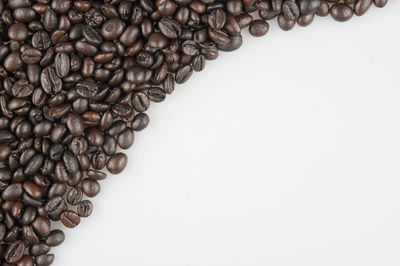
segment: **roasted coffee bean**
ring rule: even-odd
[[[77,212],[80,217],[89,217],[91,215],[93,208],[93,207],[92,203],[88,200],[83,200],[85,201],[81,201],[77,206]]]
[[[145,113],[139,113],[141,114],[136,115],[133,121],[132,122],[131,126],[133,130],[137,131],[141,131],[147,127],[149,123],[149,118],[147,114]]]
[[[42,243],[41,244],[33,245],[29,248],[29,253],[33,256],[39,256],[45,254],[49,252],[51,247],[46,245]]]
[[[150,101],[146,94],[142,92],[138,92],[134,94],[133,93],[132,101],[132,105],[135,110],[139,112],[143,112],[147,110],[149,108],[150,102]]]
[[[266,22],[262,20],[253,20],[255,21],[251,22],[249,29],[250,34],[256,37],[264,36],[268,32],[269,28],[269,24]]]
[[[182,29],[181,24],[174,20],[170,18],[163,18],[159,21],[158,26],[158,27],[162,34],[171,39],[172,39],[176,38],[181,35],[182,31]]]
[[[234,35],[230,37],[230,41],[228,43],[224,44],[220,44],[218,45],[218,49],[222,51],[229,52],[234,51],[240,48],[242,44],[242,36],[240,35]],[[193,68],[196,72],[195,67],[194,60],[193,62]],[[200,70],[196,70],[199,71],[203,70],[202,69],[201,67]],[[204,69],[204,66],[203,67]]]
[[[192,66],[188,65],[179,69],[176,74],[175,79],[176,83],[181,84],[187,81],[191,76],[193,72]]]
[[[348,5],[343,3],[339,3],[335,4],[331,7],[330,12],[331,16],[336,20],[340,22],[344,22],[347,21],[352,18],[354,12],[352,8]]]
[[[1,197],[2,199],[6,201],[15,201],[19,199],[22,196],[23,190],[22,184],[18,183],[15,183],[10,185],[2,192]]]
[[[45,207],[46,211],[47,214],[53,217],[56,217],[62,213],[67,207],[67,206],[63,198],[59,196],[48,201],[48,202]]]
[[[286,20],[291,21],[295,21],[300,15],[300,9],[296,2],[292,0],[287,0],[283,3],[282,8],[282,13]]]
[[[45,157],[43,154],[38,154],[33,157],[24,169],[24,174],[29,176],[33,175],[38,172],[41,167],[42,167]]]
[[[302,15],[307,15],[316,13],[319,9],[321,5],[321,0],[312,0],[314,1],[306,0],[300,0],[299,3],[300,11]]]
[[[68,192],[67,197],[67,202],[71,205],[76,205],[80,202],[81,202],[83,196],[83,192],[81,188],[79,187],[74,187]]]
[[[62,89],[62,80],[58,77],[56,72],[54,68],[50,67],[46,67],[46,68],[42,70],[40,77],[41,84],[44,91],[48,94],[55,94],[59,93]]]
[[[10,244],[5,252],[4,257],[7,262],[11,263],[15,263],[19,261],[22,257],[24,253],[25,247],[24,243],[23,242],[18,240]]]
[[[92,179],[87,178],[82,181],[82,189],[86,196],[91,197],[95,197],[100,191],[100,185],[97,181]]]
[[[52,254],[43,254],[45,255],[40,255],[35,258],[35,262],[37,266],[48,266],[52,264],[54,260],[55,256]]]
[[[93,79],[85,79],[77,84],[76,87],[76,91],[80,97],[91,99],[96,97],[99,91],[99,89],[96,83]]]
[[[110,173],[114,174],[118,174],[122,172],[125,168],[127,164],[127,156],[123,153],[117,153],[110,157],[110,158],[107,163],[107,171],[108,169]]]
[[[73,136],[81,136],[84,131],[84,125],[83,121],[78,115],[74,114],[69,114],[67,120],[67,126]]]
[[[61,215],[61,220],[62,224],[68,228],[73,228],[80,224],[80,217],[76,212],[69,210],[65,210]]]

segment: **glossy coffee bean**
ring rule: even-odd
[[[118,174],[122,172],[125,168],[128,160],[126,155],[123,153],[117,153],[110,157],[110,158],[107,163],[107,169],[110,173],[114,174]]]

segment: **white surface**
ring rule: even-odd
[[[310,27],[281,32],[274,24],[266,38],[254,38],[246,35],[242,48],[234,53],[221,55],[217,61],[209,62],[204,72],[193,76],[187,84],[180,86],[163,104],[153,104],[149,112],[151,119],[149,128],[136,136],[134,147],[128,152],[129,166],[123,174],[111,177],[102,182],[102,192],[95,201],[94,215],[83,221],[79,228],[67,231],[67,241],[55,251],[56,265],[69,266],[295,266],[400,266],[400,122],[400,54],[399,49],[400,1],[391,1],[387,9],[374,9],[363,17],[341,24],[329,18],[317,18]]]

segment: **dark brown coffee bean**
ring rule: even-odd
[[[43,254],[45,255],[40,255],[35,258],[35,262],[37,266],[48,266],[52,264],[54,260],[55,256],[52,254]]]
[[[11,263],[15,263],[19,261],[22,257],[24,253],[25,247],[24,243],[23,242],[18,240],[19,241],[15,241],[8,246],[6,251],[5,252],[4,257],[7,262]]]
[[[14,183],[16,184],[10,184],[2,193],[1,197],[3,200],[10,201],[15,201],[19,199],[22,195],[23,191],[22,184],[18,183]]]
[[[300,0],[299,3],[300,11],[302,15],[308,15],[316,13],[319,9],[321,5],[321,1],[319,0],[312,0],[314,1],[306,0]]]
[[[87,178],[82,181],[82,189],[86,196],[91,197],[95,197],[100,191],[100,184],[95,180]]]
[[[296,2],[292,0],[287,0],[283,3],[282,8],[282,13],[286,20],[291,21],[295,21],[300,15],[300,9]]]
[[[50,251],[51,247],[46,245],[42,243],[43,244],[33,245],[29,248],[29,253],[33,256],[39,256],[48,253]]]
[[[133,143],[134,139],[134,134],[132,130],[128,128],[126,128],[123,132],[119,134],[117,139],[118,145],[119,147],[123,149],[127,149],[131,147]]]
[[[40,76],[41,84],[44,91],[48,94],[54,94],[59,93],[62,89],[62,82],[60,78],[58,77],[56,72],[54,68],[50,67],[46,67],[46,68],[42,70],[42,72]]]
[[[116,39],[123,33],[125,26],[122,20],[121,20],[117,18],[113,18],[107,21],[102,25],[101,32],[102,37],[107,40],[112,40]]]
[[[8,30],[8,36],[11,40],[18,41],[23,41],[27,39],[28,37],[28,29],[25,24],[21,23],[16,23],[12,25],[11,25]]]
[[[158,26],[158,27],[162,34],[171,39],[177,38],[177,37],[181,35],[182,31],[182,29],[180,23],[170,18],[163,18],[159,21]]]
[[[187,81],[191,76],[193,72],[192,66],[188,65],[179,69],[176,74],[175,79],[176,83],[181,84]]]
[[[141,92],[138,92],[134,94],[132,98],[132,105],[135,110],[139,112],[143,112],[147,110],[149,108],[150,102],[150,101],[146,94]]]
[[[97,170],[99,170],[103,169],[106,165],[106,160],[107,160],[106,156],[103,152],[99,151],[97,151],[92,154],[91,161],[92,167]]]
[[[330,12],[331,16],[336,20],[340,22],[344,22],[350,20],[352,17],[354,12],[352,8],[348,5],[343,3],[339,3],[335,4],[331,7]]]
[[[51,32],[57,29],[58,24],[58,20],[57,15],[55,11],[51,9],[47,9],[43,17],[43,25],[47,32]]]
[[[117,153],[110,157],[110,158],[107,163],[107,169],[110,173],[114,174],[118,174],[122,172],[125,168],[127,164],[127,156],[123,153]]]
[[[250,34],[256,37],[258,37],[266,35],[269,29],[269,24],[266,22],[262,20],[254,20],[250,25],[249,30]]]
[[[76,212],[69,210],[65,210],[61,215],[61,220],[62,224],[68,228],[73,228],[80,224],[80,217]]]
[[[80,202],[81,202],[83,196],[83,192],[81,188],[79,187],[74,187],[68,192],[67,197],[67,202],[71,205],[76,205]]]
[[[89,217],[91,215],[93,208],[93,207],[92,203],[88,200],[84,200],[79,203],[77,207],[77,212],[80,217]]]
[[[55,247],[60,245],[64,242],[65,238],[65,234],[60,230],[56,229],[56,230],[51,231],[49,235],[46,239],[45,244],[50,247]]]
[[[67,206],[63,198],[59,196],[56,197],[48,201],[45,207],[46,208],[46,212],[50,217],[54,218],[59,216],[67,207]]]

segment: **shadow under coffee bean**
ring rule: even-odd
[[[268,20],[277,19],[280,29],[287,31],[296,25],[307,26],[318,16],[330,16],[337,21],[347,21],[353,17],[365,14],[371,6],[384,7],[389,0],[230,0],[226,1],[204,0],[108,0],[102,1],[77,0],[0,0],[0,205],[0,265],[43,266],[51,265],[55,258],[50,249],[62,244],[65,238],[63,231],[51,227],[54,220],[68,228],[77,227],[82,219],[91,215],[94,207],[89,199],[100,194],[100,182],[108,176],[103,170],[107,169],[111,174],[121,174],[129,160],[121,150],[129,149],[133,145],[136,133],[145,129],[149,123],[147,111],[151,104],[161,102],[175,90],[175,84],[185,83],[193,74],[204,70],[207,60],[215,60],[221,51],[234,51],[243,44],[241,31],[247,27],[250,34],[257,37],[267,35],[269,28]],[[258,14],[258,20],[252,17]]]

